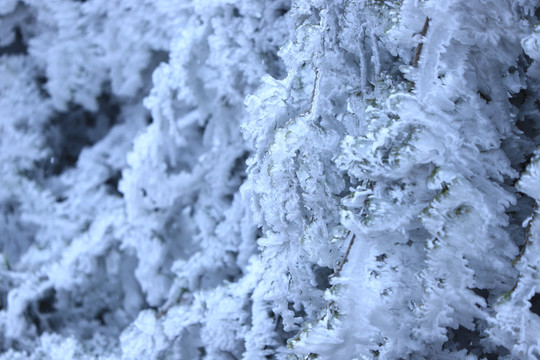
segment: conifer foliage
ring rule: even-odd
[[[0,7],[0,360],[26,359],[540,359],[540,217],[540,9],[534,0],[334,0],[161,0],[157,1],[101,0],[3,0]]]

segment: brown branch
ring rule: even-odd
[[[339,264],[338,269],[328,278],[333,278],[339,276],[340,273],[344,265],[348,260],[348,257],[353,244],[354,244],[355,236],[355,234],[353,234],[343,259],[341,263]]]
[[[412,65],[415,67],[417,67],[421,54],[423,46],[423,39],[426,35],[429,27],[430,18],[426,16],[426,19],[420,34],[422,38],[417,46]],[[413,36],[417,34],[416,32]]]

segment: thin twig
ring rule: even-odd
[[[343,259],[341,263],[339,264],[338,269],[328,278],[333,278],[339,276],[340,273],[344,265],[348,260],[348,257],[353,244],[354,244],[355,236],[355,234],[353,234]]]
[[[365,55],[365,34],[366,24],[362,24],[360,31],[361,37],[360,35],[359,45],[359,49],[360,71],[360,84],[362,91],[365,91],[367,84],[368,79],[367,78],[367,65]]]
[[[185,289],[181,289],[180,292],[177,297],[176,300],[168,302],[168,305],[167,303],[163,305],[163,306],[159,311],[156,316],[158,319],[166,315],[171,308],[181,303],[182,299],[182,295],[187,291]]]
[[[426,19],[422,29],[420,33],[421,37],[422,37],[416,49],[416,50],[412,65],[415,67],[417,67],[421,54],[423,46],[423,40],[427,33],[429,26],[430,18],[426,16]],[[417,34],[412,34],[415,35]]]
[[[314,104],[315,101],[316,89],[318,85],[319,69],[317,68],[315,68],[315,76],[313,88],[309,106],[308,110],[300,115],[300,116],[304,116],[310,114],[311,114]]]
[[[308,110],[299,116],[303,116],[311,114],[314,106],[315,99],[317,88],[319,84],[319,68],[314,65],[316,64],[313,64],[315,73],[315,77],[311,96],[310,103]],[[325,52],[325,39],[323,36],[322,40],[322,44],[323,52]],[[313,55],[312,57],[312,62],[313,60]]]

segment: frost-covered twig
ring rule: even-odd
[[[379,51],[378,41],[374,31],[370,31],[370,36],[372,44],[373,57],[373,61],[375,69],[375,75],[379,75],[381,71],[381,57]]]
[[[330,278],[338,277],[344,265],[348,260],[348,257],[353,244],[354,244],[355,236],[355,234],[353,234],[343,259],[339,265],[336,271],[331,275],[330,274]]]
[[[422,29],[420,33],[419,34],[421,35],[421,39],[416,49],[416,50],[412,66],[417,67],[421,54],[423,46],[423,39],[426,35],[429,27],[430,18],[426,16],[426,19]],[[412,34],[415,35],[417,34]]]
[[[175,298],[175,299],[168,301],[160,308],[156,316],[158,319],[166,315],[169,310],[176,305],[180,304],[182,300],[182,296],[186,291],[186,289],[181,288],[183,289],[180,289],[179,293]]]
[[[319,69],[317,68],[315,68],[315,76],[313,89],[309,107],[308,110],[302,115],[306,115],[311,113],[314,105],[316,93],[316,89],[318,84],[319,76]]]

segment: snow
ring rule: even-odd
[[[532,0],[501,1],[257,0],[154,1],[104,0],[3,1],[0,5],[0,353],[0,360],[25,359],[485,359],[540,359],[540,319],[534,304],[540,292],[537,276],[540,187],[540,34],[538,5]]]

